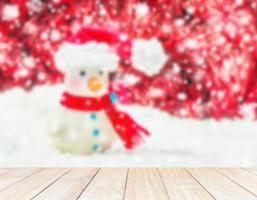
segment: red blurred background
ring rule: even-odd
[[[112,77],[113,83],[122,82],[124,87],[114,87],[121,96],[126,91],[127,102],[151,106],[165,111],[179,117],[206,118],[222,119],[227,118],[241,118],[246,117],[242,111],[243,107],[250,106],[248,112],[256,118],[257,112],[257,1],[248,0],[115,0],[0,0],[0,90],[4,91],[16,87],[21,87],[28,91],[39,85],[50,85],[62,82],[62,74],[58,72],[53,61],[53,54],[64,41],[73,33],[83,26],[93,26],[110,27],[126,34],[132,38],[145,38],[158,37],[162,42],[169,57],[169,61],[159,74],[153,77],[149,77],[144,74],[133,69],[128,61],[123,60],[119,69]]]

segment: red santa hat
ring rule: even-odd
[[[81,29],[59,48],[58,52],[55,53],[55,61],[58,68],[64,73],[71,68],[87,66],[88,67],[99,67],[103,70],[108,71],[115,71],[118,67],[120,58],[125,59],[130,59],[134,68],[139,70],[150,76],[157,74],[163,66],[167,60],[167,57],[160,42],[155,38],[148,40],[131,40],[124,34],[111,30],[89,27],[85,27]]]

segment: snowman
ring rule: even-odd
[[[137,123],[127,114],[116,109],[118,98],[111,90],[109,84],[109,74],[118,68],[120,59],[129,59],[137,69],[143,71],[150,76],[157,74],[165,63],[167,58],[162,47],[160,42],[154,38],[148,41],[144,40],[133,41],[124,35],[117,32],[98,28],[88,27],[84,27],[63,44],[60,47],[54,56],[56,65],[60,71],[64,74],[64,80],[65,90],[60,101],[61,114],[58,126],[51,130],[51,136],[54,147],[61,152],[76,154],[91,154],[97,152],[103,152],[111,147],[113,142],[118,138],[121,139],[126,149],[131,149],[140,143],[144,136],[148,136],[149,132]]]

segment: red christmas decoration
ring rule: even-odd
[[[123,1],[115,0],[90,0],[86,1],[56,0],[49,1],[39,0],[5,0],[0,2],[0,90],[4,90],[18,86],[28,90],[37,85],[58,83],[62,81],[62,74],[56,69],[53,59],[53,54],[65,40],[83,26],[89,25],[93,26],[110,27],[121,32],[132,38],[145,38],[158,37],[163,44],[166,52],[169,56],[169,61],[159,74],[151,77],[132,68],[130,62],[124,59],[120,68],[113,76],[113,87],[119,94],[124,94],[121,99],[126,103],[138,103],[142,105],[149,105],[181,117],[207,118],[211,117],[218,119],[227,117],[232,118],[242,118],[249,114],[256,116],[257,112],[257,27],[257,2],[249,0],[230,0],[226,1],[214,0],[142,0]],[[244,108],[252,107],[246,113]]]

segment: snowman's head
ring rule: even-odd
[[[63,73],[65,77],[65,85],[67,92],[74,95],[81,96],[94,97],[98,97],[107,93],[109,86],[109,74],[113,71],[118,67],[119,59],[117,55],[107,44],[103,43],[90,42],[83,45],[70,44],[68,43],[63,45],[55,55],[55,60],[58,67]]]
[[[92,68],[85,66],[84,67],[74,68],[69,70],[65,75],[65,86],[67,91],[71,94],[79,96],[96,97],[102,96],[108,92],[109,82],[109,73],[103,70],[99,67]]]

